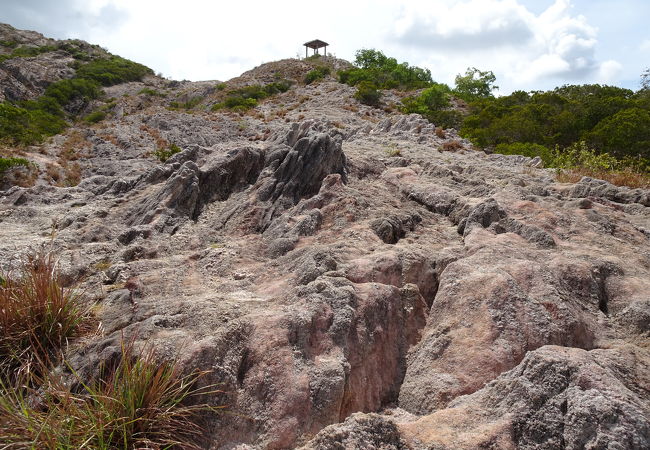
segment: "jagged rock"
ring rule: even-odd
[[[648,378],[650,210],[646,190],[629,190],[586,178],[577,184],[557,183],[551,170],[531,170],[532,158],[474,152],[465,140],[461,152],[439,152],[443,141],[458,138],[454,130],[436,134],[434,126],[419,118],[358,104],[354,88],[328,79],[308,85],[296,82],[288,92],[264,99],[247,115],[209,109],[232,89],[277,80],[278,76],[299,80],[315,65],[309,61],[286,60],[263,65],[227,83],[225,93],[217,82],[172,82],[154,77],[104,88],[115,104],[100,125],[75,122],[66,133],[21,151],[41,169],[33,187],[0,190],[0,272],[12,271],[29,248],[51,247],[61,262],[67,284],[78,279],[102,326],[102,335],[86,337],[65,348],[67,364],[77,372],[73,380],[94,378],[101,364],[119,357],[122,336],[140,346],[151,346],[160,359],[179,359],[183,373],[206,370],[205,384],[216,383],[224,393],[205,396],[211,405],[228,405],[226,414],[205,415],[203,443],[206,448],[341,448],[347,447],[400,448],[647,448]],[[47,164],[62,167],[79,163],[78,186],[53,186]],[[35,95],[50,79],[38,68],[28,74],[25,95]],[[202,97],[201,106],[189,111],[168,109],[172,101]],[[162,164],[152,153],[173,144],[183,149]],[[18,64],[40,64],[48,58],[66,59],[51,52]],[[20,43],[44,46],[43,37],[24,35]],[[405,156],[386,158],[389,148],[399,148]],[[387,104],[399,102],[399,95],[386,91]],[[165,95],[143,94],[145,88]],[[337,68],[340,60],[325,59]]]
[[[648,401],[647,354],[640,348],[625,347],[608,350],[587,351],[573,348],[546,346],[528,354],[517,367],[496,379],[474,394],[457,399],[449,407],[400,428],[408,443],[416,440],[428,448],[445,448],[464,449],[489,447],[530,449],[537,448],[611,448],[641,449],[650,446],[650,405]]]
[[[399,450],[409,448],[402,439],[396,425],[382,416],[375,414],[353,414],[344,423],[327,427],[320,432],[306,445],[300,448],[304,450],[322,450],[355,449]]]
[[[409,215],[397,216],[395,215],[373,221],[370,226],[377,236],[384,242],[390,244],[395,244],[406,235],[406,231],[413,231],[417,223],[419,223],[422,219],[419,215],[415,214],[411,216]]]
[[[570,196],[575,198],[596,197],[604,198],[615,202],[624,204],[631,203],[637,203],[650,208],[650,194],[648,190],[640,189],[632,189],[625,187],[617,187],[605,181],[587,177],[583,177],[570,191]]]

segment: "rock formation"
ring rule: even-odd
[[[296,82],[288,92],[271,97],[246,114],[209,110],[220,94],[216,82],[174,83],[153,77],[104,89],[116,101],[107,119],[96,125],[80,123],[26,155],[42,167],[58,163],[72,145],[81,167],[81,181],[74,187],[55,186],[44,169],[33,187],[14,187],[0,192],[0,260],[5,270],[30,249],[45,244],[57,253],[69,284],[79,283],[96,307],[103,334],[70,347],[68,361],[82,375],[92,374],[98,363],[116,353],[122,334],[152,345],[161,358],[179,356],[185,368],[211,371],[207,382],[219,383],[225,393],[208,399],[215,405],[227,405],[227,413],[207,418],[205,448],[338,449],[606,448],[641,449],[650,446],[650,191],[618,187],[587,177],[576,184],[557,182],[553,170],[540,168],[530,158],[483,153],[449,129],[441,139],[423,118],[364,106],[353,99],[354,89],[330,79],[304,86],[299,81],[311,67],[305,61],[284,61],[259,67],[229,82],[232,87],[272,80],[279,69]],[[35,78],[16,85],[10,60],[0,63],[0,90],[6,98],[33,95],[50,81],[68,74],[29,71]],[[200,95],[203,108],[187,111],[170,108],[170,101]],[[158,147],[171,142],[183,149],[163,163],[151,155]],[[447,140],[457,140],[462,148],[453,152],[441,150]],[[157,89],[167,96],[147,96],[142,88]],[[388,156],[397,147],[402,156]]]

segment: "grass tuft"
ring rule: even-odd
[[[51,449],[71,448],[80,449],[165,449],[170,448],[199,449],[197,443],[202,431],[196,420],[200,413],[218,408],[203,404],[187,405],[189,398],[220,392],[211,387],[196,388],[197,381],[207,372],[195,372],[189,375],[182,375],[177,362],[159,362],[151,349],[136,352],[132,341],[123,341],[119,363],[102,367],[100,378],[91,383],[81,383],[81,388],[74,391],[53,374],[39,381],[39,389],[31,388],[22,380],[10,385],[0,379],[0,440],[7,444],[7,448],[28,448]]]
[[[40,362],[55,359],[68,339],[86,332],[90,316],[89,309],[84,303],[82,295],[73,289],[63,287],[55,259],[51,253],[41,251],[26,258],[20,274],[16,277],[6,274],[2,276],[4,281],[0,287],[0,370],[14,372],[24,371],[28,372]]]

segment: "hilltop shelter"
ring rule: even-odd
[[[308,50],[309,48],[313,49],[314,53],[312,54],[316,55],[319,54],[319,49],[324,47],[325,48],[324,52],[324,56],[327,56],[327,47],[329,44],[323,41],[317,39],[308,42],[304,44],[306,48],[306,59],[308,56]]]

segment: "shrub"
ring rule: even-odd
[[[275,95],[279,93],[283,93],[289,90],[291,86],[291,82],[287,80],[282,80],[264,85],[253,85],[247,86],[234,90],[230,91],[224,101],[216,104],[211,107],[212,111],[216,111],[225,108],[237,111],[244,111],[257,106],[259,100]]]
[[[431,87],[425,89],[417,96],[406,97],[402,101],[403,106],[401,110],[406,113],[416,113],[421,115],[431,122],[444,128],[449,128],[456,127],[462,122],[462,117],[460,113],[451,109],[450,96],[451,89],[446,84],[436,83],[434,82]]]
[[[372,49],[363,49],[356,52],[355,68],[338,72],[339,81],[351,86],[355,86],[364,81],[373,82],[378,88],[385,89],[398,88],[404,90],[408,90],[426,87],[432,82],[431,75],[429,70],[410,66],[406,62],[399,64],[395,58],[388,57],[380,51]]]
[[[508,155],[521,155],[529,157],[534,157],[539,156],[547,167],[553,167],[555,159],[555,153],[546,147],[539,144],[531,143],[513,143],[511,144],[498,144],[495,149],[496,154],[497,153]]]
[[[305,84],[310,84],[315,81],[325,78],[325,76],[329,75],[331,71],[329,67],[325,66],[322,66],[309,71],[306,75],[304,79]]]
[[[371,106],[378,106],[380,102],[381,94],[378,90],[376,85],[369,81],[364,81],[359,84],[356,92],[353,96],[362,103]]]
[[[154,89],[148,88],[143,88],[137,93],[143,95],[152,96],[165,97],[166,95]]]
[[[156,150],[153,154],[162,162],[164,162],[168,159],[173,155],[180,152],[182,150],[178,146],[174,144],[170,144],[168,148],[160,148]]]
[[[483,98],[488,98],[493,97],[492,92],[498,89],[498,86],[494,85],[496,78],[492,71],[481,71],[475,68],[468,68],[464,76],[459,74],[455,77],[455,85],[454,94],[460,98],[467,101],[472,101]]]
[[[444,151],[452,151],[452,152],[463,148],[463,144],[460,141],[456,140],[451,140],[453,141],[444,142],[442,145],[441,149]]]
[[[78,335],[84,331],[89,315],[89,308],[85,306],[83,297],[73,289],[64,288],[58,271],[56,262],[52,254],[41,251],[33,255],[28,256],[19,275],[15,277],[10,274],[3,275],[4,282],[0,288],[0,369],[15,371],[20,368],[27,368],[49,360],[62,348],[68,338]]]

